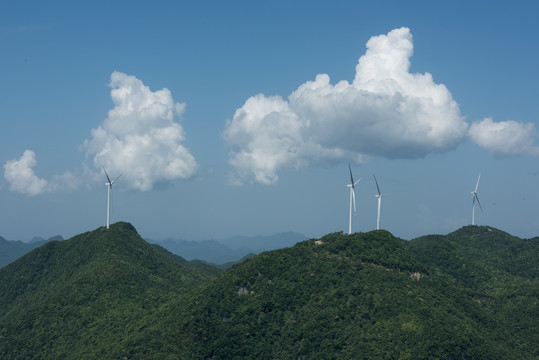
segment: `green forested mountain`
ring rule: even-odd
[[[160,305],[195,288],[216,273],[198,265],[193,265],[161,248],[150,245],[141,239],[132,225],[125,223],[116,223],[108,230],[102,228],[82,234],[61,242],[51,241],[27,254],[0,270],[0,359],[55,359],[67,357],[74,359],[89,358],[119,358],[118,351],[129,346],[141,329],[136,327],[158,310]]]
[[[337,233],[299,243],[291,248],[265,252],[248,259],[223,272],[202,262],[189,262],[141,239],[129,223],[116,223],[108,231],[101,228],[61,242],[50,242],[0,270],[0,358],[21,359],[78,359],[83,358],[126,359],[533,359],[539,357],[537,337],[537,240],[520,240],[494,229],[469,226],[447,236],[429,236],[405,242],[384,231],[347,235]]]
[[[163,335],[165,343],[174,343],[181,358],[244,359],[454,359],[459,358],[482,359],[507,359],[513,356],[506,341],[498,336],[497,325],[475,301],[465,295],[446,278],[429,272],[428,268],[413,257],[396,238],[384,230],[369,233],[352,235],[332,234],[317,241],[311,240],[286,249],[261,254],[231,268],[184,298],[173,301],[167,306],[168,319],[156,319],[155,328],[168,329]]]
[[[494,228],[483,226],[466,226],[457,231],[444,236],[436,235],[426,236],[407,242],[408,248],[415,257],[430,268],[432,272],[445,276],[471,298],[475,300],[488,315],[499,324],[500,332],[508,341],[514,352],[518,349],[528,356],[522,358],[539,358],[539,238],[526,240],[515,237]]]

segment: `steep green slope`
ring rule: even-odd
[[[7,240],[0,236],[0,268],[3,267],[13,261],[27,253],[35,248],[41,246],[47,241],[45,240],[29,243],[27,243],[20,241],[13,241]]]
[[[292,248],[263,253],[233,267],[193,292],[162,307],[148,328],[149,333],[158,331],[170,347],[156,352],[160,359],[173,354],[179,358],[202,359],[448,359],[456,358],[485,359],[508,359],[512,356],[503,338],[496,337],[496,325],[490,321],[477,303],[469,299],[442,277],[427,273],[425,266],[414,259],[397,239],[385,231],[351,235],[331,234],[318,241],[311,240],[298,244]],[[136,358],[140,355],[136,351],[130,354]]]
[[[539,333],[537,325],[539,321],[539,260],[539,238],[524,240],[493,228],[484,226],[467,226],[445,236],[437,235],[426,236],[410,241],[407,246],[411,253],[437,273],[447,275],[456,286],[473,299],[499,324],[500,330],[508,340],[512,348],[522,354],[524,358],[539,358]]]
[[[33,251],[0,270],[0,358],[20,359],[97,358],[120,358],[127,343],[143,330],[136,324],[143,324],[153,315],[160,305],[194,288],[215,275],[215,271],[191,264],[159,247],[150,245],[140,238],[135,229],[129,223],[116,223],[109,230],[102,228],[82,234],[61,242],[52,241]]]

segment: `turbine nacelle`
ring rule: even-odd
[[[109,176],[104,167],[103,165],[102,167],[105,173],[106,177],[108,181],[108,182],[104,184],[107,186],[113,187],[112,186],[123,174],[123,173],[121,174],[113,180],[111,181]]]
[[[348,184],[347,186],[352,188],[355,189],[355,185],[357,185],[357,184],[361,179],[362,178],[358,179],[355,183],[354,181],[350,165],[349,164],[349,169],[351,184]]]

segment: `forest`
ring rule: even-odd
[[[300,242],[293,247],[264,252],[244,260],[225,270],[199,260],[189,261],[141,238],[131,223],[118,222],[107,229],[99,228],[62,241],[50,241],[0,269],[0,358],[21,359],[348,359],[539,359],[538,255],[539,238],[521,239],[494,228],[483,226],[468,226],[446,235],[429,235],[408,241],[400,239],[383,230],[347,235],[336,233]]]

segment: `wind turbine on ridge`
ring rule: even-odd
[[[123,175],[123,173],[121,174],[113,180],[111,181],[103,165],[102,167],[104,171],[108,182],[104,184],[106,185],[108,189],[107,206],[107,229],[109,229],[110,223],[110,197],[112,189],[112,185]]]
[[[376,185],[378,193],[378,194],[375,195],[378,199],[377,221],[377,228],[375,229],[379,230],[380,226],[380,218],[381,204],[381,200],[383,196],[380,191],[379,185],[375,176],[376,175],[373,175]]]
[[[349,163],[349,168],[351,183],[346,186],[350,188],[350,204],[349,225],[349,230],[348,234],[350,235],[352,232],[352,206],[353,204],[354,211],[354,215],[356,215],[357,214],[355,201],[355,186],[361,179],[362,178],[358,179],[355,183],[354,181],[350,165]]]
[[[479,183],[481,174],[479,174],[475,189],[473,192],[471,192],[473,198],[472,211],[472,225],[475,225],[475,202],[477,201],[478,205],[479,204],[481,211],[483,211],[480,203],[479,200],[477,193]]]

